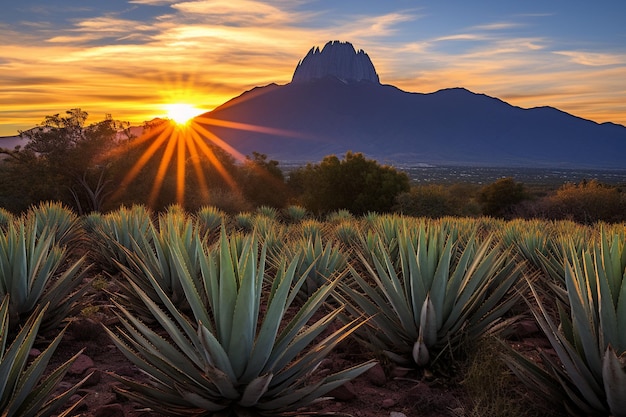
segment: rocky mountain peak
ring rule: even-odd
[[[362,50],[356,51],[352,44],[348,42],[332,41],[328,41],[321,51],[318,47],[313,47],[307,54],[298,64],[294,72],[292,80],[295,83],[311,81],[329,76],[333,76],[345,82],[351,82],[364,80],[379,84],[379,77],[369,56]]]

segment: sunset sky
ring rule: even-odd
[[[460,87],[499,98],[520,107],[551,106],[588,119],[626,124],[626,3],[622,0],[592,2],[585,0],[466,1],[354,0],[285,1],[229,0],[184,1],[162,0],[23,0],[4,3],[0,15],[0,136],[12,136],[43,121],[44,117],[78,107],[90,113],[90,122],[100,121],[109,113],[116,119],[139,123],[165,114],[167,104],[187,103],[208,111],[248,89],[272,83],[289,83],[296,65],[312,46],[322,46],[329,40],[348,41],[369,54],[384,84],[392,84],[406,91],[429,93],[442,88]]]

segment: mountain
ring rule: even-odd
[[[245,92],[197,119],[245,156],[255,151],[267,154],[270,158],[285,162],[318,161],[330,154],[341,156],[347,151],[362,152],[368,157],[386,163],[529,167],[626,168],[626,126],[609,123],[600,124],[580,118],[551,107],[520,108],[493,97],[459,88],[444,89],[433,93],[415,93],[403,91],[391,85],[382,85],[368,55],[343,42],[328,42],[321,51],[314,47],[297,66],[291,83],[283,85],[272,84]],[[202,122],[207,119],[240,123],[262,127],[259,131],[234,129]]]
[[[356,51],[351,43],[346,42],[332,41],[326,44],[320,52],[319,47],[313,47],[307,54],[298,64],[294,72],[292,80],[293,83],[303,82],[307,82],[328,76],[332,76],[346,82],[362,81],[365,80],[379,84],[379,77],[369,56],[362,50]]]

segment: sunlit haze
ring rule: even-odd
[[[3,4],[0,25],[0,136],[12,136],[41,122],[44,117],[78,107],[90,113],[90,121],[102,120],[109,113],[116,119],[138,124],[164,115],[165,106],[183,103],[206,112],[251,88],[271,83],[288,84],[296,65],[312,46],[322,46],[329,40],[348,41],[369,53],[383,84],[392,84],[406,91],[427,93],[450,87],[460,87],[499,98],[521,107],[552,106],[578,116],[601,122],[626,123],[626,3],[620,0],[593,2],[579,0],[506,2],[498,1],[363,1],[321,2],[317,1],[127,0],[88,2],[73,0],[50,2],[28,0]]]
[[[178,124],[186,124],[193,118],[203,113],[203,110],[197,108],[192,105],[183,103],[174,103],[170,104],[167,104],[164,106],[167,113],[166,117],[172,120]]]

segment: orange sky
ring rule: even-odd
[[[312,46],[321,46],[330,40],[348,41],[369,54],[383,82],[408,91],[429,93],[442,88],[460,87],[499,98],[520,107],[553,106],[578,116],[601,122],[610,121],[626,125],[626,33],[611,7],[604,11],[586,10],[583,3],[575,0],[566,9],[534,0],[519,5],[480,7],[464,10],[462,1],[445,2],[448,8],[417,1],[409,8],[406,1],[372,2],[343,1],[340,6],[324,6],[322,2],[259,1],[255,0],[229,1],[113,0],[95,10],[76,0],[65,0],[54,7],[21,2],[7,6],[0,23],[0,136],[9,136],[40,123],[46,116],[77,107],[89,112],[91,123],[111,114],[116,119],[138,123],[166,114],[165,105],[180,102],[209,110],[248,89],[274,82],[281,84],[289,82],[297,63]],[[588,19],[590,28],[578,29]],[[621,2],[606,2],[623,9]]]

